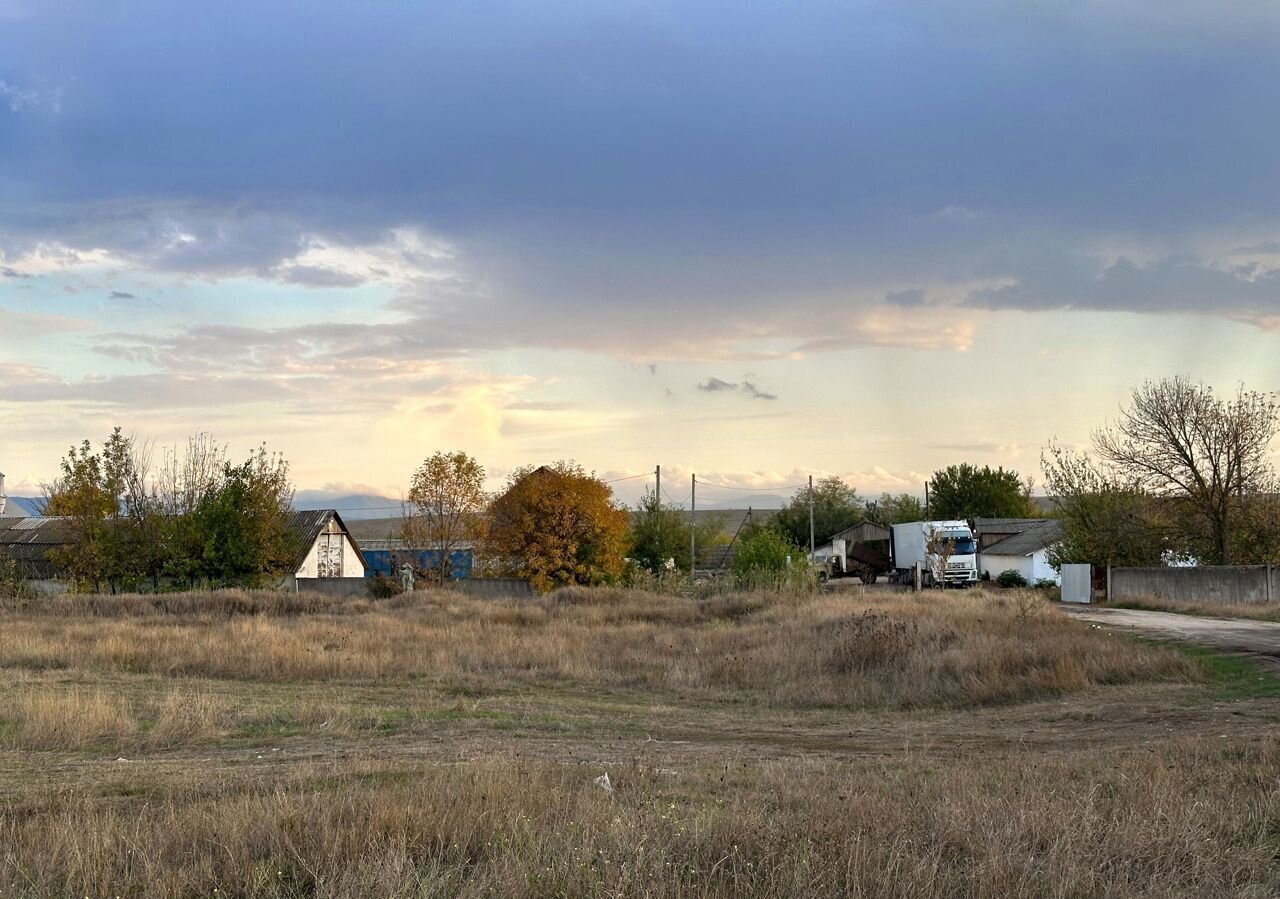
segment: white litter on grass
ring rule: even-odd
[[[606,773],[595,779],[594,784],[607,792],[613,792],[614,790],[611,780],[607,772]]]

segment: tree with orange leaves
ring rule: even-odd
[[[627,511],[616,503],[609,486],[573,462],[561,461],[550,465],[521,467],[512,474],[505,490],[490,504],[489,527],[484,546],[488,557],[501,574],[529,579],[538,591],[567,585],[598,585],[618,578],[623,570],[630,523]]]

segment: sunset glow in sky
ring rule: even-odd
[[[1280,388],[1280,118],[1280,5],[1252,2],[734,2],[232,2],[0,0],[0,462],[12,493],[37,492],[71,441],[103,438],[114,425],[163,445],[206,429],[241,453],[263,440],[288,455],[300,488],[399,495],[418,461],[435,449],[467,449],[499,477],[514,466],[570,457],[612,478],[664,466],[683,486],[691,470],[725,484],[760,488],[835,472],[866,492],[918,490],[927,472],[953,462],[1002,464],[1033,473],[1048,438],[1081,444],[1142,378],[1180,373],[1224,387]]]

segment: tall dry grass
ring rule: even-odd
[[[227,697],[199,689],[170,689],[159,694],[127,697],[103,688],[64,687],[59,685],[25,684],[0,693],[0,750],[97,750],[113,752],[171,749],[223,742],[230,737],[276,732],[317,733],[348,736],[376,730],[383,721],[374,709],[358,709],[348,700],[309,698],[267,706],[231,702]]]
[[[160,613],[149,603],[144,615],[85,604],[0,613],[0,666],[39,669],[57,668],[286,682],[325,680],[380,682],[420,679],[479,687],[501,683],[571,683],[605,688],[729,695],[740,701],[799,707],[890,707],[959,706],[1035,698],[1108,683],[1199,678],[1199,664],[1172,650],[1136,644],[1069,619],[1010,592],[796,597],[745,594],[698,601],[620,590],[567,590],[533,602],[477,600],[451,593],[421,594],[380,605],[304,614],[263,612],[227,615],[223,606],[210,613],[191,598],[176,612]],[[120,608],[135,609],[136,599],[124,598]]]
[[[186,897],[482,897],[681,897],[788,899],[851,897],[1030,899],[1068,897],[1268,897],[1280,894],[1275,834],[1280,833],[1280,743],[1229,748],[1205,741],[1093,759],[1054,759],[1022,754],[999,761],[926,757],[853,765],[798,761],[734,765],[680,773],[634,766],[611,770],[615,791],[608,793],[592,784],[598,769],[502,762],[403,771],[375,766],[344,770],[317,765],[295,770],[286,781],[217,781],[201,774],[180,785],[147,783],[143,799],[129,780],[107,796],[84,791],[0,807],[0,895],[7,897],[87,896]]]

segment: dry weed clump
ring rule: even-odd
[[[678,772],[634,766],[612,770],[613,793],[592,785],[598,769],[498,761],[419,769],[302,767],[282,781],[214,781],[199,775],[188,784],[148,786],[145,798],[97,795],[77,790],[46,801],[0,807],[0,894],[8,897],[103,896],[386,897],[717,897],[803,899],[832,896],[995,899],[1075,896],[1142,897],[1264,897],[1280,893],[1274,838],[1280,830],[1280,745],[1275,740],[1231,749],[1206,741],[1117,754],[1104,759],[1016,757],[991,765],[939,756],[852,764],[794,760]]]
[[[0,735],[0,744],[27,749],[55,749],[84,748],[103,744],[120,745],[132,741],[138,732],[138,723],[128,702],[102,690],[49,691],[23,687],[6,696],[6,708],[0,711],[0,717],[7,725]]]
[[[596,687],[731,695],[735,700],[798,707],[900,707],[968,705],[1034,698],[1108,683],[1197,679],[1199,665],[1173,650],[1141,645],[1090,628],[1009,591],[801,596],[738,593],[700,601],[625,590],[565,590],[534,601],[484,601],[449,592],[425,593],[393,605],[358,606],[359,614],[318,611],[305,614],[211,614],[176,599],[173,612],[103,617],[86,604],[71,614],[0,613],[0,667],[104,670],[155,675],[291,682],[323,680],[382,682],[417,679],[484,687],[521,682],[570,682]],[[270,602],[250,595],[247,605],[266,609]]]

